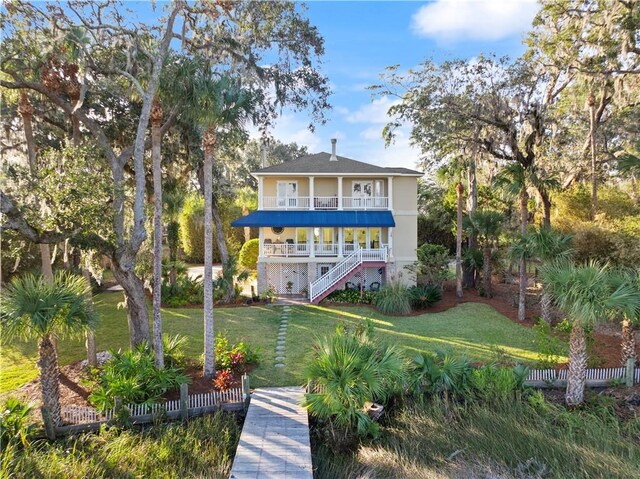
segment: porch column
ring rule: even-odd
[[[389,175],[388,180],[388,208],[389,210],[393,210],[393,177]]]
[[[339,176],[341,177],[338,177],[338,210],[343,210],[343,177]]]
[[[258,209],[261,210],[263,209],[263,192],[264,194],[263,187],[263,182],[264,178],[260,175],[258,178]]]
[[[313,236],[314,231],[313,228],[307,228],[307,240],[309,251],[309,257],[313,258],[315,257],[314,242],[314,234]]]
[[[388,254],[389,258],[393,258],[393,232],[394,228],[389,226],[388,231]]]
[[[263,227],[259,227],[259,257],[263,257],[264,255],[264,247],[263,249],[264,241],[264,229]]]
[[[314,210],[315,208],[315,203],[314,199],[315,195],[314,188],[314,177],[310,175],[309,180],[309,185],[310,205],[310,210]]]
[[[343,227],[339,227],[338,230],[338,257],[343,257],[343,250],[344,234]]]

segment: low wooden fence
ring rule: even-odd
[[[115,407],[102,412],[90,407],[64,407],[61,411],[63,425],[54,425],[47,410],[42,407],[42,413],[46,434],[49,439],[53,439],[57,436],[95,430],[99,429],[103,424],[112,424],[120,417],[126,417],[130,424],[141,424],[153,422],[155,418],[178,419],[186,420],[191,417],[221,410],[231,411],[245,409],[249,399],[249,378],[245,374],[242,378],[242,386],[224,391],[190,395],[187,384],[183,384],[180,389],[180,399],[151,404],[123,404],[117,397]]]
[[[629,367],[609,368],[591,368],[586,370],[586,385],[592,387],[604,387],[609,386],[617,382],[623,383],[629,386],[640,383],[640,368],[634,368],[632,363]],[[565,387],[567,382],[568,369],[562,369],[558,370],[552,369],[546,369],[542,370],[531,370],[527,379],[524,385],[535,387]]]

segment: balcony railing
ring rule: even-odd
[[[310,257],[311,247],[308,243],[268,243],[263,245],[262,252],[262,256],[273,257]],[[330,256],[338,256],[339,252],[339,243],[321,243],[312,245],[315,257]],[[359,248],[359,244],[348,243],[342,244],[342,252],[345,256],[353,252]],[[379,247],[385,248],[384,244]],[[376,248],[378,247],[375,241]]]
[[[283,197],[265,196],[263,199],[263,209],[303,210],[307,210],[311,209],[312,199],[314,209],[319,210],[339,210],[340,200],[337,196],[295,197]],[[342,197],[342,208],[346,210],[353,210],[388,209],[389,203],[388,197]]]

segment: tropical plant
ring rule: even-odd
[[[411,294],[409,288],[397,280],[393,280],[383,286],[378,293],[374,296],[373,303],[378,311],[384,314],[395,315],[403,315],[411,313]]]
[[[515,392],[523,390],[523,385],[529,373],[529,369],[522,365],[517,365],[513,368],[500,368],[493,365],[485,365],[472,371],[469,376],[469,387],[475,397],[485,403],[509,403],[515,399]]]
[[[87,299],[90,289],[83,277],[62,272],[55,275],[51,284],[44,277],[28,274],[13,280],[5,289],[0,307],[3,341],[18,337],[28,339],[38,339],[38,364],[40,375],[43,403],[55,424],[59,424],[61,420],[59,397],[59,370],[57,353],[54,338],[63,337],[82,337],[87,329],[92,328],[97,318],[91,303]]]
[[[362,304],[371,304],[377,293],[372,291],[360,291],[356,289],[344,289],[340,290],[336,290],[326,297],[326,301],[341,303]]]
[[[166,334],[163,337],[163,349],[165,358],[165,362],[168,367],[180,368],[184,365],[185,359],[184,347],[188,344],[188,337],[177,334],[174,336],[170,336]]]
[[[105,410],[114,406],[116,397],[120,397],[124,403],[139,404],[157,402],[166,391],[172,390],[189,381],[180,368],[168,364],[162,369],[157,368],[154,363],[153,354],[144,342],[134,349],[123,352],[111,350],[112,358],[105,363],[98,380],[98,386],[94,389],[89,397],[89,401],[100,410]]]
[[[28,446],[30,437],[33,433],[33,426],[29,424],[29,416],[33,408],[33,404],[24,404],[15,398],[8,398],[1,407],[0,412],[0,450],[3,451],[11,444],[19,443],[23,446]]]
[[[442,299],[442,291],[440,287],[430,284],[431,285],[414,286],[410,288],[411,300],[411,306],[415,309],[422,309],[429,308]]]
[[[567,387],[565,398],[568,405],[575,406],[583,403],[587,363],[587,344],[585,328],[620,313],[634,317],[640,314],[640,291],[607,264],[603,265],[595,261],[586,264],[576,265],[566,259],[560,259],[542,267],[541,271],[544,284],[555,303],[572,323],[569,347],[569,365]]]
[[[384,403],[401,390],[406,379],[406,365],[397,347],[380,345],[374,338],[372,325],[368,323],[362,328],[353,330],[340,326],[333,335],[320,340],[313,350],[312,357],[304,372],[309,383],[309,391],[305,396],[304,405],[312,415],[323,421],[325,431],[331,439],[331,446],[337,450],[354,445],[358,437],[377,436],[379,428],[366,412],[367,404],[375,402]]]
[[[245,268],[252,270],[257,270],[257,262],[259,254],[259,239],[255,238],[256,239],[251,239],[245,242],[242,246],[239,253],[238,260],[239,264]]]
[[[407,268],[415,273],[417,282],[421,284],[434,284],[441,287],[444,281],[451,278],[451,274],[448,267],[449,261],[449,253],[446,247],[441,245],[425,243],[416,249],[417,262]]]
[[[492,284],[491,280],[492,272],[492,247],[500,232],[504,219],[503,214],[497,211],[491,210],[477,210],[469,215],[470,229],[479,237],[482,242],[483,258],[483,264],[484,268],[483,275],[483,292],[485,296],[492,297]]]
[[[454,355],[451,351],[439,350],[434,353],[423,353],[416,355],[411,363],[409,370],[410,384],[414,392],[441,395],[448,401],[452,394],[463,394],[467,386],[468,377],[472,369],[470,363],[466,358]]]
[[[174,285],[176,281],[178,261],[178,250],[180,239],[180,226],[179,219],[186,197],[184,187],[175,179],[171,179],[165,183],[162,199],[163,199],[164,211],[167,223],[167,243],[169,251],[168,265],[170,269],[169,278],[171,284]]]
[[[186,273],[182,273],[177,275],[176,283],[172,286],[168,280],[163,281],[162,286],[162,291],[163,303],[170,307],[179,307],[189,305],[202,305],[204,298],[204,285],[200,276],[192,277]]]
[[[250,272],[247,270],[239,268],[238,260],[235,256],[230,255],[222,270],[214,282],[214,290],[220,290],[223,294],[223,302],[227,303],[230,302],[235,294],[237,283],[245,281],[249,278]]]

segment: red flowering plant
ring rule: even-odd
[[[215,389],[219,391],[223,391],[227,390],[231,388],[234,380],[231,370],[227,369],[219,370],[213,380],[213,384]]]

